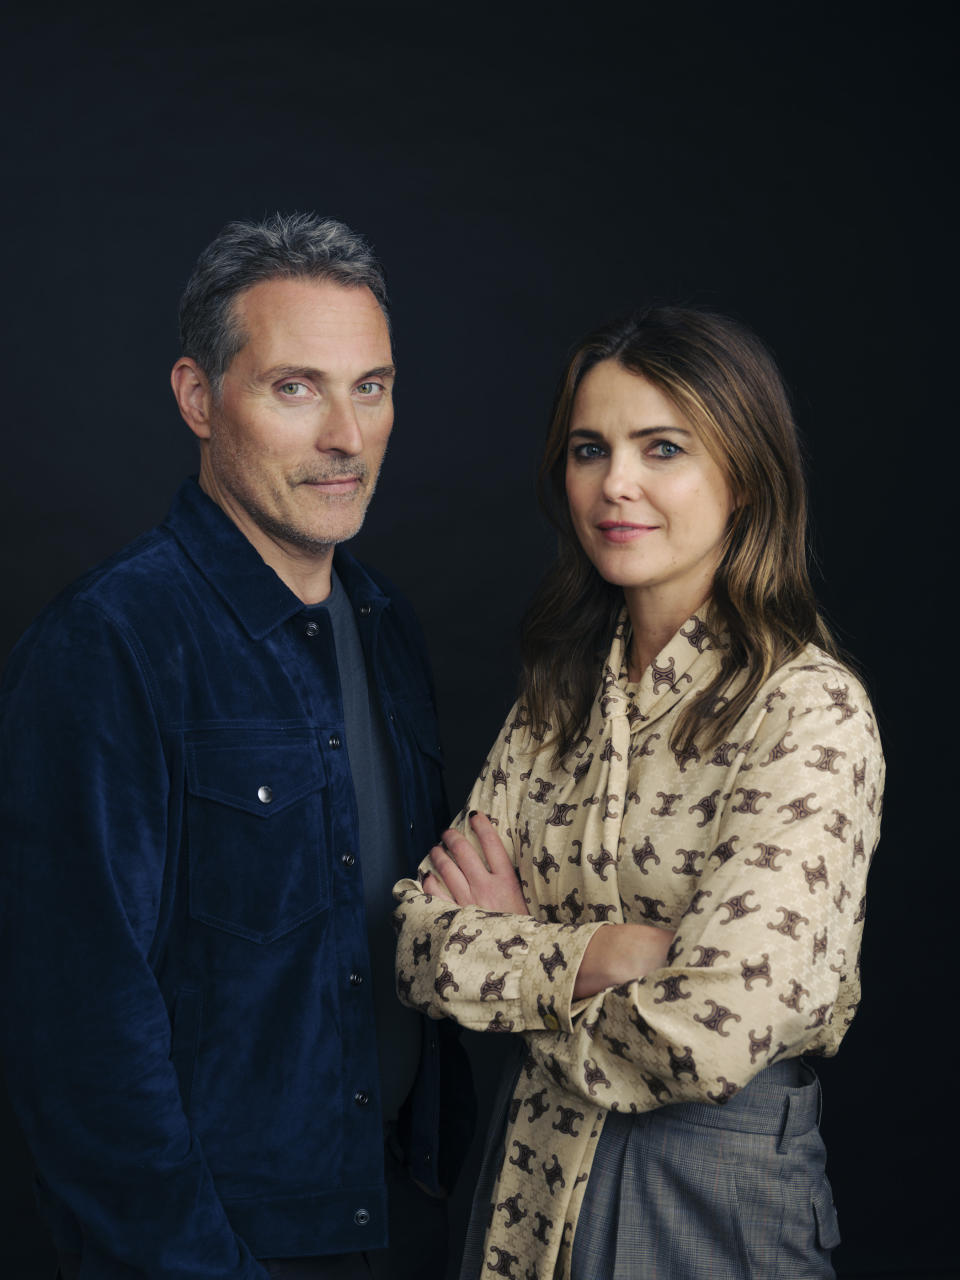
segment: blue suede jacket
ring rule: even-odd
[[[380,1247],[387,1241],[383,1150],[370,984],[349,979],[368,970],[357,820],[330,629],[305,628],[301,604],[193,480],[186,482],[164,523],[73,586],[29,629],[10,661],[0,702],[0,830],[0,975],[6,997],[0,1036],[10,1092],[38,1167],[41,1202],[59,1247],[83,1253],[82,1277],[264,1277],[256,1257],[309,1255]],[[411,872],[447,819],[429,671],[420,632],[408,605],[382,580],[340,550],[334,563],[352,603],[395,756]],[[470,1079],[447,1025],[424,1020],[421,1068],[401,1125],[413,1174],[435,1190],[452,1179],[472,1124]],[[305,645],[319,660],[304,664]]]

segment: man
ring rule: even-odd
[[[394,999],[390,886],[414,867],[447,818],[429,673],[422,641],[408,606],[384,580],[335,547],[360,529],[391,432],[394,370],[382,272],[366,245],[339,222],[278,215],[261,224],[230,223],[201,256],[181,302],[182,355],[171,373],[177,403],[201,450],[200,480],[184,483],[165,522],[74,585],[41,616],[14,651],[0,704],[3,844],[0,958],[7,999],[1,1042],[10,1090],[38,1167],[39,1196],[67,1278],[442,1277],[445,1219],[440,1196],[453,1177],[471,1120],[439,1098],[441,1085],[470,1094],[444,1027],[403,1009]]]

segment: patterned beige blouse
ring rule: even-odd
[[[534,731],[523,706],[514,707],[455,826],[468,833],[464,816],[471,808],[490,814],[517,865],[530,917],[453,907],[407,879],[398,884],[398,994],[409,1005],[477,1030],[525,1033],[528,1051],[509,1110],[505,1149],[485,1245],[486,1273],[528,1280],[568,1275],[574,1227],[606,1110],[644,1111],[682,1101],[722,1103],[769,1063],[803,1053],[834,1054],[859,1002],[859,953],[867,869],[878,835],[884,764],[870,703],[849,670],[810,645],[764,684],[730,739],[711,752],[673,750],[669,739],[685,701],[708,684],[718,666],[719,643],[696,614],[678,632],[636,683],[627,682],[624,618],[614,640],[587,730],[570,757],[554,768],[542,725]],[[581,959],[593,933],[607,921],[650,923],[677,930],[667,966],[638,981],[574,1002],[571,992]]]

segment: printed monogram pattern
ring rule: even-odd
[[[485,1275],[567,1277],[574,1229],[596,1144],[607,1110],[642,1111],[683,1100],[724,1104],[764,1066],[788,1056],[834,1053],[859,1003],[859,949],[867,868],[877,837],[884,763],[869,703],[852,673],[810,646],[767,682],[725,743],[710,751],[672,749],[670,738],[683,705],[713,677],[723,644],[697,615],[678,632],[636,684],[627,683],[624,620],[614,640],[590,721],[569,759],[553,767],[549,725],[532,726],[525,707],[515,706],[455,826],[464,829],[469,808],[490,814],[517,866],[531,916],[499,915],[430,898],[413,879],[398,884],[398,991],[403,1002],[478,1030],[528,1032],[528,1052],[508,1114],[509,1126],[486,1239]],[[655,924],[678,931],[664,969],[574,1005],[571,991],[587,943],[604,921]]]

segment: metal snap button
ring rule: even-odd
[[[358,1208],[354,1214],[354,1223],[359,1226],[364,1226],[368,1224],[370,1220],[370,1213],[364,1208]]]
[[[363,975],[357,972],[351,972],[349,976],[349,981],[352,986],[358,986],[362,985],[364,980]]]
[[[367,1092],[359,1089],[354,1095],[354,1101],[357,1106],[365,1106],[369,1101],[369,1096]]]
[[[273,799],[273,795],[272,788],[266,784],[259,787],[257,794],[261,803],[266,804],[270,804]]]
[[[338,749],[341,745],[341,739],[338,733],[332,733],[328,740],[328,744],[331,749]]]
[[[365,603],[360,606],[359,611],[360,616],[364,617],[368,617],[371,612],[371,606],[369,603]]]
[[[320,632],[320,624],[312,620],[307,622],[304,628],[304,631],[307,637],[313,638]]]

